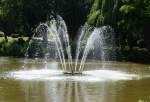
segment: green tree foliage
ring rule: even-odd
[[[86,22],[87,14],[88,16],[90,6],[92,1],[90,0],[62,0],[63,2],[62,4],[62,2],[57,4],[58,7],[57,8],[61,9],[56,11],[58,11],[58,15],[59,13],[64,19],[65,20],[68,27],[69,34],[71,35],[71,38],[75,38],[75,34],[77,33],[78,28]]]
[[[103,23],[103,19],[101,19],[101,16],[102,16],[102,18],[104,17],[102,15],[100,15],[100,11],[98,10],[92,13],[92,14],[89,16],[89,18],[88,18],[88,24],[92,25],[96,23],[98,23],[97,20],[98,19],[98,22],[99,20],[102,20]],[[100,16],[99,15],[100,15]],[[101,23],[101,22],[100,23]]]
[[[127,14],[133,11],[134,11],[135,8],[131,5],[123,5],[123,7],[122,5],[120,9],[119,9],[121,13]]]
[[[57,1],[61,1],[59,0],[0,0],[0,30],[2,30],[5,34],[5,36],[12,34],[10,33],[28,34],[28,36],[31,36],[33,34],[34,30],[39,23],[42,22],[43,22],[49,19],[50,15],[55,15],[57,3]]]
[[[88,20],[87,21],[89,25],[96,26],[101,27],[99,26],[105,25],[112,24],[113,20],[115,19],[114,16],[116,11],[117,3],[118,5],[118,0],[95,0],[92,6],[90,13],[88,17]],[[96,13],[100,12],[99,13],[99,14]],[[93,20],[94,18],[95,20],[95,21]]]
[[[130,48],[132,51],[133,46],[137,46],[137,41],[143,39],[144,39],[145,32],[145,28],[147,20],[147,15],[146,17],[145,11],[147,6],[147,2],[146,0],[140,1],[142,0],[133,0],[135,1],[130,1],[125,3],[121,6],[119,10],[120,10],[122,16],[120,20],[116,21],[118,22],[118,31],[123,34],[119,36],[123,38],[122,40],[121,38],[122,42],[124,41]],[[123,40],[124,39],[126,40]]]
[[[150,24],[150,1],[148,0],[0,0],[0,31],[3,31],[5,35],[6,41],[7,39],[7,35],[9,35],[13,33],[16,34],[28,34],[28,36],[31,36],[34,32],[34,30],[40,22],[44,22],[47,20],[51,19],[52,15],[55,17],[55,15],[60,14],[64,19],[65,20],[68,27],[69,33],[70,34],[72,38],[74,38],[77,30],[78,30],[79,26],[83,24],[87,21],[87,23],[91,26],[100,27],[106,25],[111,25],[115,30],[116,34],[115,36],[118,42],[117,43],[118,46],[124,47],[128,46],[131,51],[134,46],[140,46],[142,42],[145,48],[146,46],[150,53],[150,28],[149,30]]]
[[[31,36],[33,34],[34,30],[40,22],[43,22],[50,19],[51,15],[53,15],[54,18],[56,16],[54,15],[60,14],[64,18],[66,22],[69,27],[68,27],[71,34],[76,32],[78,28],[81,24],[86,21],[86,17],[88,13],[91,0],[0,0],[0,30],[2,30],[5,34],[6,36],[12,34],[10,33],[28,34],[28,36]]]
[[[0,3],[0,12],[1,10],[0,17],[0,29],[4,32],[6,40],[7,40],[7,36],[5,35],[8,35],[12,32],[14,32],[15,28],[17,25],[19,21],[19,16],[20,16],[18,12],[19,12],[20,8],[19,10],[19,4],[20,6],[19,2],[11,0],[1,0]]]
[[[120,43],[122,47],[129,46],[130,50],[132,50],[133,46],[138,46],[138,43],[136,42],[144,41],[149,47],[147,48],[150,49],[150,45],[149,45],[150,41],[150,32],[149,28],[150,24],[150,1],[148,0],[94,0],[93,4],[91,8],[90,13],[88,17],[87,21],[89,25],[98,27],[106,25],[111,25],[115,30],[117,34],[114,36],[118,39],[119,39],[117,43],[119,45]],[[145,47],[147,47],[146,45],[145,43]]]

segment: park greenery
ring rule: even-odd
[[[0,0],[0,36],[2,40],[0,42],[0,56],[23,56],[28,45],[30,38],[34,33],[37,26],[41,23],[56,17],[58,14],[62,16],[67,24],[69,33],[72,40],[74,40],[76,36],[78,29],[82,25],[86,22],[92,27],[99,27],[107,25],[111,25],[114,29],[115,33],[114,35],[116,43],[116,48],[110,50],[117,52],[119,57],[118,59],[123,59],[136,61],[137,60],[150,62],[150,28],[149,30],[150,25],[150,0]],[[29,37],[28,40],[23,39],[26,37]],[[17,40],[14,40],[16,36]]]

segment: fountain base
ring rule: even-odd
[[[81,72],[63,72],[63,74],[68,75],[81,75],[83,73]]]

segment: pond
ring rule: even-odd
[[[26,60],[26,64],[24,59],[20,58],[11,58],[1,57],[0,60],[0,102],[137,102],[141,100],[148,102],[150,101],[150,65],[148,65],[126,62],[108,62],[88,61],[85,66],[85,72],[81,75],[69,76],[71,75],[63,75],[60,69],[58,62],[50,61],[46,63],[39,59],[35,60],[30,59]]]

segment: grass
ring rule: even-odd
[[[25,41],[27,41],[29,37],[18,37],[18,38],[6,37],[8,38],[8,42],[11,42],[16,41],[20,38],[21,38]],[[4,41],[6,39],[4,37],[0,37],[0,42]]]

